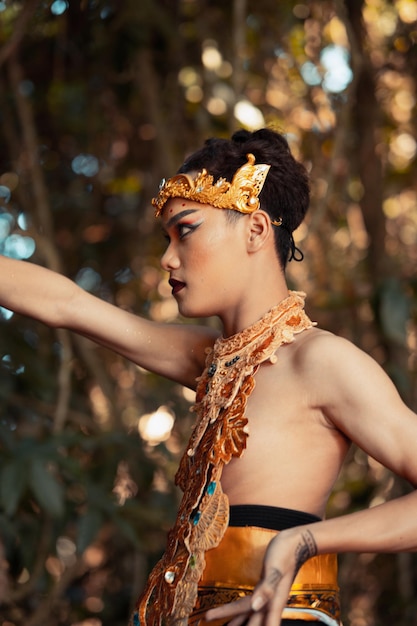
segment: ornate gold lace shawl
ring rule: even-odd
[[[197,586],[205,565],[205,551],[218,546],[228,526],[229,502],[222,490],[220,481],[223,468],[233,457],[240,457],[245,449],[248,432],[245,411],[247,400],[255,385],[254,376],[262,362],[277,360],[276,352],[280,345],[291,343],[295,334],[312,327],[313,323],[304,312],[304,293],[291,291],[289,296],[253,325],[241,332],[228,338],[219,338],[208,353],[204,371],[198,382],[195,409],[197,421],[186,452],[181,460],[175,482],[184,492],[175,525],[168,534],[167,547],[164,555],[151,572],[145,589],[131,618],[130,626],[185,626],[197,600]]]

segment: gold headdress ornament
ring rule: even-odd
[[[195,201],[204,204],[208,204],[219,209],[231,209],[247,214],[253,213],[259,208],[260,202],[258,197],[263,187],[270,165],[264,164],[255,164],[255,157],[250,152],[247,156],[247,163],[240,167],[235,173],[231,183],[224,178],[220,178],[215,183],[213,177],[204,169],[193,178],[186,174],[179,174],[169,179],[161,181],[158,195],[152,199],[152,204],[156,209],[154,216],[158,217],[169,198],[177,197]]]

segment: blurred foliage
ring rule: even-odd
[[[285,130],[294,153],[307,164],[312,176],[312,207],[307,221],[295,235],[307,261],[288,270],[290,284],[309,293],[309,312],[323,327],[346,336],[378,360],[394,380],[406,402],[416,410],[417,232],[416,142],[417,4],[414,0],[324,0],[289,1],[131,0],[1,0],[0,5],[0,252],[34,261],[70,276],[85,288],[118,305],[157,320],[175,320],[178,314],[158,262],[163,243],[149,203],[161,176],[173,173],[186,155],[210,135],[226,136],[239,127],[256,128],[266,123]],[[4,626],[115,626],[126,623],[130,607],[162,548],[178,502],[172,480],[179,455],[191,428],[190,394],[65,331],[51,330],[2,310],[0,328],[0,531],[3,542],[0,557],[0,623]],[[354,626],[416,625],[417,563],[414,555],[346,555],[340,559],[345,623]],[[352,451],[329,505],[329,515],[339,515],[405,492],[410,488],[357,449]],[[151,441],[145,426],[159,408],[176,419],[172,430]]]

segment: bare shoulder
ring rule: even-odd
[[[363,359],[372,361],[372,359],[350,341],[331,332],[317,327],[313,327],[307,331],[297,335],[294,342],[293,351],[294,357],[299,367],[308,368],[313,366],[316,370],[319,363],[321,368],[329,364],[333,367],[343,370],[346,365],[345,359]]]
[[[408,478],[413,484],[417,484],[417,415],[404,403],[391,379],[380,365],[371,357],[348,340],[321,329],[313,329],[296,338],[294,349],[294,361],[314,406],[320,409],[325,417],[337,428],[369,454],[397,473]]]
[[[360,390],[364,390],[366,381],[366,388],[374,392],[383,385],[384,392],[397,395],[395,387],[381,366],[369,355],[346,338],[341,337],[320,328],[314,328],[296,338],[294,354],[294,359],[296,366],[307,382],[311,382],[317,390],[323,390],[324,397],[331,401],[336,396],[339,400],[347,395],[352,398],[358,396]],[[355,395],[351,395],[355,389]]]
[[[314,328],[296,338],[293,354],[293,366],[311,395],[316,406],[321,408],[334,424],[344,429],[347,414],[351,422],[353,413],[362,415],[365,410],[376,409],[381,412],[381,404],[384,403],[394,411],[398,411],[402,402],[393,383],[381,366],[370,356],[350,341],[325,330]]]

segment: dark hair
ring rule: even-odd
[[[247,162],[246,154],[251,153],[255,156],[256,163],[265,163],[271,166],[260,195],[261,208],[267,212],[273,221],[282,218],[282,225],[275,227],[275,243],[278,257],[284,269],[288,260],[303,260],[302,252],[295,246],[292,232],[300,225],[304,218],[309,205],[309,182],[305,167],[292,156],[288,143],[283,135],[271,129],[265,128],[254,132],[239,130],[229,139],[212,138],[207,140],[201,149],[189,156],[178,171],[178,173],[186,173],[192,171],[199,171],[204,168],[216,179],[223,177],[230,182],[238,168]],[[230,213],[241,215],[235,210]]]

